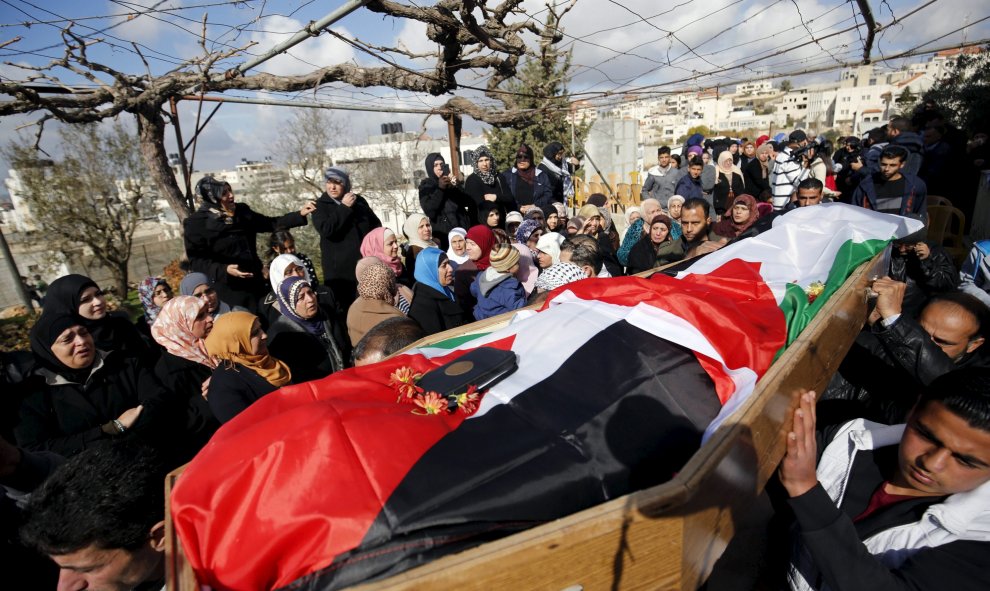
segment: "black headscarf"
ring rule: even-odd
[[[498,227],[504,227],[504,213],[498,203],[485,200],[477,205],[478,217],[478,224],[483,225],[487,227],[487,222],[490,211],[494,210],[499,212],[500,215]]]
[[[434,171],[434,165],[437,160],[443,160],[442,154],[436,153],[431,153],[426,156],[425,163],[425,167],[428,178],[436,180],[440,180]]]
[[[64,312],[77,315],[80,302],[80,296],[85,288],[98,286],[91,278],[78,274],[69,274],[56,279],[50,284],[45,296],[44,312]]]
[[[561,161],[556,158],[557,154],[564,150],[563,145],[558,142],[551,142],[545,146],[543,153],[544,157],[560,165]]]
[[[77,274],[70,274],[58,278],[51,283],[47,291],[43,311],[47,313],[64,313],[76,317],[77,323],[87,328],[92,335],[97,348],[106,351],[123,350],[125,355],[134,356],[144,353],[147,349],[133,325],[127,319],[108,313],[101,319],[93,320],[81,317],[78,313],[81,293],[88,287],[100,287],[90,278]]]
[[[225,189],[229,187],[229,183],[224,181],[218,180],[211,176],[205,176],[197,183],[196,192],[204,202],[214,206],[220,206],[220,201],[223,195]]]
[[[61,362],[51,350],[51,346],[66,329],[83,324],[77,315],[61,311],[54,311],[46,308],[30,331],[29,337],[32,351],[38,364],[43,367],[60,375],[73,382],[82,383],[90,373],[92,364],[88,367],[80,369],[72,369]]]

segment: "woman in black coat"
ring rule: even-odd
[[[306,225],[306,217],[316,209],[315,203],[308,202],[297,212],[291,212],[277,218],[256,213],[247,204],[234,202],[234,196],[229,183],[205,176],[197,185],[197,192],[203,201],[199,209],[184,221],[184,242],[191,270],[204,273],[212,281],[222,300],[232,306],[239,306],[252,311],[256,310],[267,289],[262,272],[262,263],[257,253],[257,234]]]
[[[196,454],[208,441],[219,425],[208,405],[205,396],[212,374],[218,363],[207,354],[204,340],[213,327],[213,318],[209,313],[207,301],[190,296],[177,296],[164,305],[151,328],[152,336],[163,351],[155,367],[155,374],[164,386],[184,401],[186,432],[190,435],[189,458]]]
[[[100,441],[132,432],[164,451],[171,451],[172,443],[185,440],[180,421],[181,409],[178,398],[162,386],[151,371],[138,360],[98,349],[90,333],[77,317],[67,313],[45,311],[31,330],[30,339],[39,374],[44,382],[23,401],[15,434],[19,446],[32,451],[50,451],[69,457]]]
[[[491,209],[491,203],[497,210],[503,223],[508,212],[517,210],[517,206],[512,194],[497,171],[494,156],[487,146],[481,145],[472,152],[474,172],[465,180],[464,190],[473,200],[478,210],[478,217],[470,225],[479,224],[486,225],[487,211]],[[485,209],[484,215],[482,211],[483,205]],[[461,226],[466,228],[471,226]]]
[[[349,340],[341,323],[320,307],[316,294],[309,282],[299,277],[289,275],[279,286],[277,307],[281,313],[268,330],[271,355],[284,361],[292,373],[292,383],[301,383],[325,377],[344,368],[349,356]]]
[[[108,352],[113,351],[126,357],[140,358],[152,364],[157,357],[157,351],[150,348],[137,329],[122,311],[110,312],[103,292],[93,280],[83,275],[70,274],[58,278],[51,283],[47,292],[44,308],[44,312],[66,314],[77,317],[78,321],[87,329],[93,339],[97,349]]]
[[[218,318],[205,341],[208,353],[219,363],[211,376],[207,397],[208,403],[215,417],[222,423],[226,423],[259,399],[290,383],[292,376],[287,365],[269,354],[266,341],[267,337],[257,317],[247,312],[233,311]]]
[[[419,201],[423,211],[430,221],[434,232],[444,251],[448,248],[447,235],[455,227],[469,227],[477,217],[475,202],[455,184],[456,180],[452,176],[440,153],[431,153],[425,159],[426,176],[421,182],[419,188]]]
[[[680,240],[672,240],[670,232],[672,222],[669,216],[661,214],[653,217],[649,229],[649,234],[637,241],[630,251],[628,261],[627,274],[631,275],[642,272],[683,259],[684,251]]]
[[[419,254],[419,264],[415,272],[416,283],[414,287],[414,295],[410,309],[409,316],[418,322],[427,335],[458,327],[471,321],[455,301],[455,296],[451,288],[453,281],[454,273],[446,254],[435,248],[426,248]]]

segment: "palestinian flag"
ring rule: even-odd
[[[777,356],[857,265],[873,256],[892,238],[918,229],[910,220],[841,205],[826,205],[791,212],[775,221],[774,229],[703,258],[678,277],[593,279],[571,284],[555,292],[540,312],[520,313],[508,327],[469,340],[440,343],[370,366],[347,370],[318,381],[287,387],[267,396],[222,427],[181,476],[171,498],[173,520],[188,559],[202,583],[217,589],[334,589],[399,572],[439,556],[518,531],[667,480],[680,469],[710,431],[749,394]],[[397,401],[394,372],[425,373],[481,345],[514,351],[519,370],[454,413],[427,414],[425,408]],[[806,289],[817,280],[825,285],[811,304]]]

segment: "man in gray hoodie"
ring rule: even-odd
[[[642,198],[655,198],[661,203],[666,203],[669,198],[675,194],[675,188],[684,171],[676,167],[671,158],[671,149],[667,146],[663,146],[658,149],[658,165],[651,167],[647,172],[641,194]]]

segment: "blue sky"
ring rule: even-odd
[[[658,2],[643,0],[579,0],[564,20],[564,45],[573,49],[574,76],[570,90],[588,98],[605,91],[621,93],[644,86],[685,79],[785,47],[800,46],[787,53],[725,74],[676,84],[677,88],[725,85],[758,77],[761,73],[793,72],[857,58],[863,49],[858,30],[836,35],[818,44],[808,42],[813,36],[838,31],[857,22],[852,3],[836,0],[706,0]],[[130,74],[142,74],[146,68],[130,45],[137,43],[153,74],[161,74],[202,53],[198,38],[206,15],[209,50],[254,45],[224,65],[234,66],[267,49],[344,2],[300,0],[225,2],[221,0],[120,0],[114,1],[0,0],[0,43],[21,36],[21,40],[0,49],[0,77],[20,81],[30,73],[11,64],[40,66],[61,55],[60,29],[75,18],[75,31],[104,41],[90,47],[89,56]],[[197,148],[196,166],[202,169],[230,168],[241,158],[260,159],[271,154],[273,141],[292,109],[225,104],[204,131]],[[990,19],[990,6],[983,0],[939,0],[880,34],[873,55],[877,57],[916,47],[971,22],[971,27],[936,40],[930,47],[990,37]],[[401,46],[415,53],[435,52],[436,46],[426,37],[424,24],[385,17],[360,8],[332,27],[340,35],[378,46]],[[255,70],[281,74],[298,74],[336,63],[351,62],[370,67],[382,63],[327,34],[306,41]],[[350,104],[421,107],[441,104],[447,97],[416,96],[383,89],[352,89],[340,85],[298,98]],[[425,116],[347,112],[338,116],[346,126],[348,143],[361,142],[385,121],[402,121],[408,130],[423,127]],[[925,4],[927,0],[870,0],[877,20],[882,25]],[[37,119],[37,115],[0,119],[0,137],[13,138],[15,129]],[[191,133],[197,105],[183,101],[179,110],[187,139]],[[542,19],[543,2],[525,1],[526,18]],[[424,125],[431,134],[440,135],[445,124],[432,117]],[[429,68],[431,59],[400,59],[405,66]],[[465,84],[484,85],[484,79],[463,72],[458,79]],[[77,85],[82,79],[62,70],[60,80]],[[45,146],[57,152],[56,134],[47,132]],[[803,79],[835,80],[837,71]],[[480,125],[468,121],[465,129],[480,131]],[[133,17],[150,6],[158,11]]]

